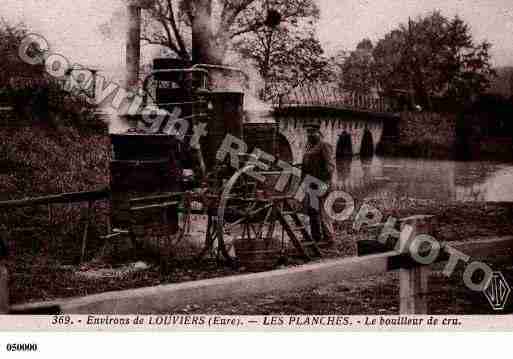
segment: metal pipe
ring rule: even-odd
[[[141,10],[140,6],[134,3],[129,3],[127,7],[128,13],[127,45],[126,46],[126,72],[125,85],[126,89],[131,89],[137,85],[139,76],[140,53],[141,15]]]
[[[243,70],[236,67],[229,66],[223,65],[209,64],[205,64],[199,63],[201,64],[196,64],[192,66],[193,69],[200,68],[204,68],[217,69],[229,71],[238,72],[242,74],[246,83],[246,85],[249,81],[249,77]]]

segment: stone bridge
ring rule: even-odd
[[[320,130],[323,136],[323,140],[331,144],[333,149],[333,156],[339,157],[356,155],[367,156],[373,154],[381,140],[386,126],[394,126],[397,122],[399,116],[393,113],[364,111],[322,106],[312,107],[295,106],[293,107],[282,107],[275,110],[275,116],[279,134],[283,136],[289,144],[293,163],[301,163],[302,161],[307,141],[305,123],[314,121],[320,123]]]

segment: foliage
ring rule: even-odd
[[[65,192],[84,191],[107,185],[108,181],[108,166],[109,160],[108,139],[105,135],[85,134],[74,128],[68,127],[55,130],[42,125],[37,126],[9,128],[1,129],[0,134],[2,141],[0,145],[0,161],[2,170],[0,172],[0,191],[3,195],[2,200]]]
[[[373,52],[375,64],[376,78],[385,94],[392,95],[398,90],[408,92],[413,95],[415,103],[420,104],[425,107],[430,107],[432,98],[437,97],[450,98],[459,102],[467,100],[485,91],[494,72],[490,64],[490,56],[489,52],[491,44],[486,41],[475,44],[470,33],[470,27],[457,16],[451,19],[446,18],[440,12],[436,11],[427,16],[411,20],[407,25],[403,24],[389,33],[378,42]]]
[[[12,25],[0,18],[0,57],[2,60],[0,64],[0,88],[12,87],[14,85],[10,79],[18,77],[31,78],[43,76],[44,68],[41,66],[27,66],[27,64],[22,61],[18,55],[18,48],[22,40],[29,32],[23,24]]]
[[[479,96],[473,104],[466,109],[466,114],[475,119],[475,120],[469,122],[475,122],[480,135],[486,136],[507,137],[513,138],[513,123],[511,120],[513,117],[513,100],[499,94],[486,93]]]
[[[55,79],[46,73],[44,64],[34,65],[28,65],[18,56],[18,50],[22,40],[29,32],[23,24],[11,25],[0,19],[0,55],[3,60],[0,64],[0,101],[14,107],[14,112],[23,120],[38,120],[56,125],[69,125],[95,131],[103,131],[106,127],[101,120],[96,117],[96,108],[90,104],[83,94],[71,93],[65,90],[65,79]],[[40,51],[39,49],[31,48],[27,51]]]
[[[311,32],[305,38],[300,34],[295,34],[290,30],[286,28],[277,31],[269,30],[265,33],[257,32],[236,43],[235,47],[239,50],[242,56],[251,60],[256,66],[260,75],[264,80],[264,85],[260,92],[260,97],[264,100],[270,100],[280,95],[286,94],[299,85],[327,81],[329,77],[327,70],[328,61],[323,55],[323,50],[319,42]]]
[[[282,15],[281,21],[265,27],[254,26],[254,29],[240,36],[238,40],[234,42],[234,48],[245,58],[250,60],[256,67],[260,75],[264,81],[264,85],[260,92],[260,97],[264,100],[269,100],[289,92],[297,86],[312,83],[327,81],[329,77],[328,61],[323,55],[323,49],[316,37],[314,27],[319,15],[319,11],[316,5],[310,0],[282,0],[273,2],[271,12],[263,2],[256,2],[245,16],[251,16],[245,21],[250,22],[253,18],[253,23],[258,24],[270,19],[272,14],[276,12]]]
[[[509,66],[504,67],[499,67],[495,68],[496,75],[491,81],[490,87],[488,91],[491,93],[498,94],[513,100],[513,67]]]
[[[225,56],[233,41],[240,40],[244,35],[257,32],[265,32],[271,22],[280,20],[281,23],[297,25],[303,19],[310,19],[319,17],[319,10],[312,0],[149,0],[150,5],[143,13],[143,19],[141,40],[146,43],[162,46],[170,50],[173,56],[183,59],[191,60],[196,63],[222,63]]]
[[[109,138],[102,134],[85,134],[77,129],[69,127],[51,128],[43,124],[29,126],[0,127],[0,200],[11,200],[66,192],[85,191],[99,189],[109,184]],[[49,265],[71,264],[77,262],[81,254],[81,243],[85,223],[84,219],[87,203],[52,205],[51,217],[46,206],[31,206],[2,211],[0,215],[0,229],[12,249],[11,264],[11,272],[15,278],[19,275],[19,295],[24,301],[30,293],[23,288],[38,286],[47,290],[54,285],[47,277]],[[99,247],[104,243],[98,237],[106,233],[106,225],[109,214],[109,207],[106,201],[95,202],[94,213],[90,223],[87,249],[88,257],[97,254]],[[33,285],[27,284],[33,281]]]
[[[18,49],[22,40],[28,33],[27,29],[23,24],[11,25],[4,20],[0,18],[0,56],[3,60],[0,64],[0,102],[8,103],[15,106],[19,111],[20,105],[27,102],[27,97],[29,94],[28,88],[32,89],[42,84],[44,75],[44,66],[27,66],[18,55]]]
[[[357,46],[356,50],[352,52],[350,56],[340,65],[342,74],[341,77],[342,82],[341,87],[346,90],[351,92],[355,92],[359,94],[369,94],[371,90],[375,85],[374,60],[372,55],[373,45],[369,39],[363,39]]]
[[[141,40],[145,43],[162,46],[168,49],[178,58],[190,60],[191,38],[191,22],[186,12],[187,8],[185,1],[167,0],[154,0],[151,4],[143,13],[142,22],[142,29]]]
[[[327,62],[323,55],[323,50],[313,31],[314,25],[319,17],[319,9],[314,0],[153,0],[148,0],[147,7],[142,12],[142,26],[141,39],[143,43],[161,46],[169,51],[170,56],[198,63],[222,64],[226,62],[227,54],[233,50],[240,55],[254,63],[265,82],[264,89],[260,92],[263,98],[270,98],[273,92],[285,93],[298,84],[327,76],[325,69]],[[113,18],[109,24],[103,24],[101,29],[104,34],[112,33],[111,28],[117,26]]]
[[[322,57],[323,49],[314,34],[313,27],[319,16],[319,9],[314,0],[149,0],[149,5],[142,13],[142,30],[141,39],[144,43],[162,46],[170,52],[173,57],[190,60],[194,63],[225,63],[228,51],[233,50],[255,63],[260,74],[265,82],[264,89],[260,92],[263,98],[269,98],[273,92],[285,93],[298,84],[321,78],[325,73],[326,60]],[[109,26],[104,24],[102,31],[107,34]]]

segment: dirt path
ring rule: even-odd
[[[244,270],[235,270],[219,265],[213,260],[207,260],[199,263],[192,260],[190,256],[178,257],[169,263],[170,270],[163,274],[157,265],[145,270],[127,274],[121,277],[115,276],[92,278],[76,275],[76,272],[89,268],[70,265],[64,266],[55,258],[45,253],[19,253],[7,261],[11,276],[11,303],[22,303],[88,295],[96,293],[218,277],[244,273]],[[206,307],[195,307],[192,302],[189,308],[176,308],[176,312],[258,314],[273,313],[298,313],[393,314],[398,312],[398,286],[396,275],[392,273],[383,276],[364,278],[358,281],[346,282],[278,297],[271,295],[238,302],[229,300]],[[508,210],[500,205],[461,204],[445,205],[425,205],[414,203],[408,208],[385,212],[385,215],[394,215],[399,218],[415,214],[436,214],[438,221],[436,238],[442,241],[459,241],[479,237],[511,235],[513,231],[513,220]],[[469,292],[461,283],[461,276],[447,279],[434,272],[430,279],[430,287],[433,292],[429,300],[432,313],[454,313],[469,314],[490,312],[487,302],[482,295]],[[362,233],[356,233],[348,225],[339,227],[337,252],[325,253],[329,257],[346,257],[356,255],[356,241],[366,236]],[[501,270],[513,284],[512,258],[493,258],[494,269]],[[110,268],[107,263],[95,263],[95,267]]]

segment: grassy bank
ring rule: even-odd
[[[108,184],[108,163],[109,159],[108,138],[105,134],[84,134],[74,127],[54,127],[42,125],[20,127],[0,128],[0,137],[2,141],[0,145],[0,199],[4,200],[56,193],[88,190]]]
[[[446,146],[432,143],[428,141],[413,141],[408,143],[394,142],[385,142],[378,145],[376,151],[380,156],[437,159],[474,160],[492,160],[513,161],[513,149],[510,142],[503,142],[500,137],[495,144],[492,137],[492,139],[487,138],[486,144],[478,142],[476,142],[471,145],[467,144],[455,144],[452,146]]]
[[[398,142],[399,143],[380,143],[376,151],[380,155],[384,156],[399,157],[424,158],[433,159],[451,159],[456,158],[454,148],[444,146],[434,145],[428,142],[415,142],[406,144]]]
[[[92,131],[82,131],[72,127],[58,127],[51,125],[39,124],[30,126],[0,128],[0,200],[9,200],[57,193],[90,190],[108,185],[109,141],[105,134]],[[85,204],[52,205],[50,209],[46,206],[27,207],[0,212],[0,228],[3,238],[7,240],[10,253],[7,263],[12,276],[10,280],[16,294],[25,295],[27,291],[34,291],[41,298],[45,298],[49,291],[47,282],[63,279],[54,277],[53,267],[65,264],[76,264],[80,256],[82,234],[84,227]],[[100,246],[99,235],[106,233],[105,225],[108,212],[108,202],[97,202],[89,233],[88,253],[94,254]]]

